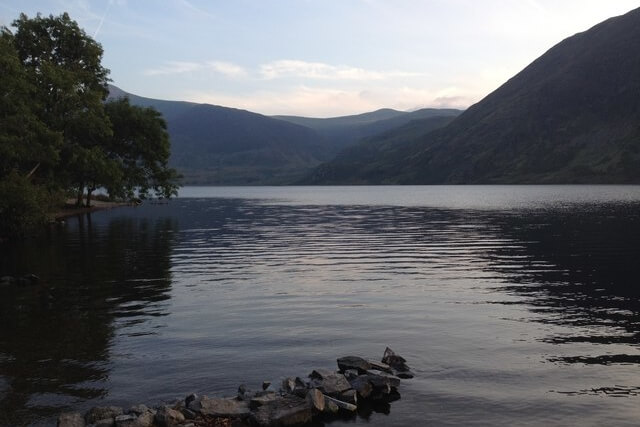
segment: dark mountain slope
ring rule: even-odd
[[[585,32],[574,35],[555,46],[498,89],[462,114],[449,125],[423,136],[406,141],[399,150],[392,153],[382,151],[374,158],[375,170],[356,171],[343,178],[347,181],[403,183],[640,183],[640,8],[621,16],[610,19]],[[332,163],[323,167],[326,171],[332,167]]]
[[[456,116],[436,116],[430,118],[415,120],[404,125],[372,137],[366,138],[356,144],[342,150],[331,162],[320,165],[307,177],[300,181],[301,184],[381,184],[379,171],[381,161],[384,164],[386,158],[396,156],[406,142],[422,137],[434,130],[445,126],[453,120]]]
[[[459,115],[462,111],[454,109],[436,109],[426,108],[411,112],[406,112],[389,109],[382,109],[371,112],[356,115],[328,118],[311,118],[295,116],[273,116],[276,118],[305,126],[315,130],[324,137],[332,154],[336,154],[341,150],[352,145],[364,138],[379,134],[391,129],[402,126],[414,120],[439,116],[449,116],[453,117]]]
[[[170,164],[184,174],[186,184],[279,184],[295,181],[316,166],[329,158],[323,138],[312,129],[243,110],[205,104],[150,99],[129,94],[115,87],[110,87],[112,97],[128,96],[132,104],[142,106],[152,106],[162,113],[167,120],[172,146]]]

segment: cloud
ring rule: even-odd
[[[143,73],[148,76],[166,75],[170,75],[181,74],[191,72],[199,70],[203,68],[202,64],[193,62],[173,61],[169,61],[164,65],[157,68],[148,69]]]
[[[337,66],[319,62],[310,62],[298,60],[278,60],[264,64],[260,66],[260,73],[263,78],[268,79],[289,78],[294,77],[310,79],[335,80],[382,80],[387,78],[420,76],[422,74],[396,71],[384,71],[386,72],[368,70],[361,68],[342,65]]]
[[[208,61],[206,64],[209,68],[218,73],[231,78],[235,78],[244,77],[248,75],[247,71],[242,67],[238,65],[229,62],[217,61]]]

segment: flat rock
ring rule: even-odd
[[[352,369],[358,370],[359,373],[364,373],[368,370],[372,368],[370,363],[366,360],[360,357],[354,356],[346,356],[337,359],[337,364],[341,371]]]
[[[261,406],[263,406],[272,402],[280,397],[274,392],[267,392],[261,394],[254,397],[249,401],[249,405],[250,409],[255,409]]]
[[[193,401],[189,405],[189,409],[207,416],[240,418],[248,416],[250,412],[249,403],[248,401],[240,401],[235,399],[211,398],[204,396],[203,397]]]
[[[112,419],[112,423],[115,417],[123,414],[123,408],[114,406],[110,406],[108,407],[94,407],[89,410],[85,415],[85,420],[87,424],[95,424],[99,421],[107,419]]]
[[[57,422],[57,427],[85,427],[85,420],[80,413],[74,412],[70,412],[68,413],[64,413],[59,416]]]
[[[312,410],[310,405],[306,400],[293,395],[286,395],[279,399],[275,400],[269,404],[260,407],[251,413],[251,420],[259,426],[289,426],[305,424],[311,421],[313,416]]]

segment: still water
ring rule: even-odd
[[[167,204],[146,204],[76,217],[40,238],[0,246],[0,275],[34,273],[43,279],[37,287],[0,289],[0,425],[51,425],[60,411],[102,405],[158,404],[194,392],[212,395],[233,395],[241,382],[255,388],[264,380],[278,381],[288,375],[306,376],[314,367],[335,368],[335,357],[352,354],[380,358],[386,345],[405,357],[417,376],[401,384],[402,399],[377,412],[330,424],[336,426],[355,424],[410,426],[434,425],[639,425],[640,415],[640,186],[456,186],[420,187],[191,187]]]

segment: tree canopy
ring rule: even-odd
[[[102,66],[103,48],[87,34],[65,13],[59,16],[38,16],[31,18],[22,13],[12,24],[14,32],[4,26],[0,30],[0,184],[12,180],[12,191],[28,185],[50,192],[74,191],[80,205],[86,192],[86,206],[90,205],[92,192],[99,188],[105,189],[111,197],[124,198],[156,196],[169,197],[177,193],[178,177],[176,171],[168,167],[170,145],[165,121],[155,109],[132,106],[125,98],[107,103],[109,70]],[[9,202],[0,202],[0,214],[11,212]]]

